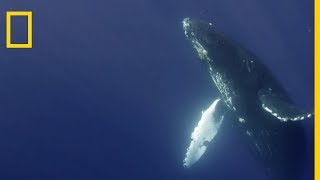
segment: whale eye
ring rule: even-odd
[[[223,42],[225,41],[219,38],[216,39],[210,42],[212,43],[213,47],[217,48],[218,47],[222,47],[220,46],[224,45],[225,42]]]
[[[224,41],[219,39],[216,41],[216,43],[219,47],[220,46],[224,44]]]

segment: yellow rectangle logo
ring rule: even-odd
[[[32,48],[32,12],[30,11],[8,11],[6,14],[6,42],[7,40],[6,47],[9,48]],[[12,16],[26,16],[28,20],[28,42],[25,44],[13,44],[11,41],[11,20]]]

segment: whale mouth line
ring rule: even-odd
[[[195,38],[191,40],[193,46],[196,50],[199,58],[202,60],[209,60],[210,58],[208,57],[208,53],[206,49],[202,46],[196,38]]]
[[[183,20],[183,24],[185,35],[187,38],[187,39],[191,41],[193,48],[197,51],[198,57],[202,60],[209,60],[210,58],[208,57],[208,53],[207,51],[199,41],[196,37],[194,33],[195,32],[190,31],[189,33],[188,30],[187,30],[190,25],[189,23],[185,22],[187,20]]]
[[[194,35],[194,31],[193,33],[190,29],[191,24],[190,26],[189,18],[185,18],[182,22],[184,33],[189,41],[190,39],[191,41],[191,35],[195,36]]]

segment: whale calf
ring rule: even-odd
[[[197,126],[191,136],[191,142],[183,162],[184,167],[189,168],[201,158],[207,149],[209,143],[212,143],[217,133],[221,133],[220,126],[224,119],[225,113],[232,113],[237,127],[246,138],[251,151],[257,161],[265,168],[266,172],[271,179],[282,180],[289,180],[299,179],[299,172],[303,163],[305,150],[305,139],[304,130],[301,120],[307,119],[313,117],[313,113],[306,112],[296,107],[284,89],[272,74],[270,70],[252,53],[243,47],[238,43],[228,38],[223,34],[215,30],[212,24],[204,21],[193,18],[185,18],[182,22],[184,32],[187,38],[195,49],[200,61],[204,64],[216,88],[219,95],[208,109],[202,113],[202,116]]]

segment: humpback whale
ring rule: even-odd
[[[255,158],[265,170],[267,175],[272,179],[283,180],[289,180],[299,179],[299,171],[304,159],[305,143],[304,130],[301,120],[313,117],[313,113],[308,113],[296,107],[284,89],[272,74],[270,70],[252,53],[233,40],[229,39],[222,33],[216,31],[212,24],[204,21],[193,18],[185,18],[182,22],[185,35],[195,49],[199,59],[203,63],[215,86],[219,95],[213,102],[207,110],[203,111],[202,116],[191,136],[191,142],[183,161],[183,166],[188,169],[201,158],[207,149],[209,143],[212,143],[222,124],[226,113],[231,113],[237,128],[248,142],[249,148]]]

